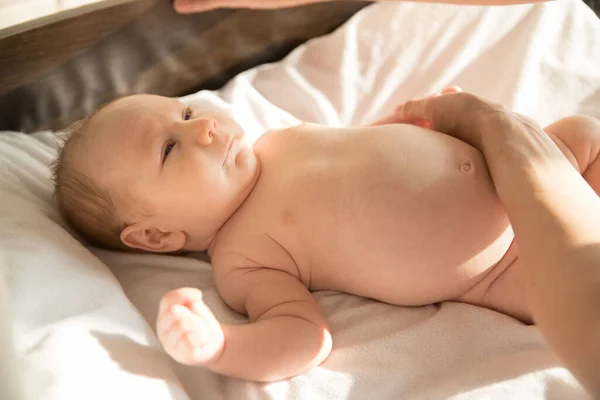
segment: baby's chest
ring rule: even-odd
[[[338,229],[351,223],[368,210],[374,211],[397,204],[397,199],[408,191],[414,180],[419,180],[420,172],[414,173],[407,171],[407,164],[387,161],[382,157],[375,156],[367,157],[357,149],[350,150],[341,145],[337,148],[322,148],[315,145],[315,148],[289,149],[281,153],[267,158],[263,163],[260,181],[256,189],[260,196],[259,207],[272,228],[286,229],[315,228],[325,225],[333,229]]]
[[[297,128],[270,135],[257,152],[261,160],[262,168],[261,179],[270,196],[287,205],[294,204],[299,207],[306,205],[313,211],[322,211],[320,207],[333,207],[341,212],[346,207],[381,207],[391,203],[397,205],[399,199],[409,196],[423,196],[440,194],[431,188],[446,187],[448,181],[465,174],[473,176],[487,170],[480,152],[465,143],[439,133],[408,125],[390,125],[378,127],[337,129],[308,124],[306,128]]]
[[[471,197],[489,186],[487,170],[481,154],[467,144],[437,133],[407,126],[392,126],[384,129],[341,132],[332,131],[291,133],[289,137],[280,134],[272,143],[259,149],[262,168],[261,177],[255,190],[254,205],[262,216],[264,228],[286,248],[295,258],[310,261],[310,257],[302,254],[305,248],[311,251],[327,242],[327,249],[361,243],[379,242],[378,236],[393,237],[397,236],[408,237],[427,227],[423,222],[435,210],[450,210],[448,204],[469,204]]]
[[[268,140],[264,142],[256,149],[261,165],[261,175],[256,191],[263,193],[263,197],[271,199],[285,209],[301,207],[303,205],[310,205],[312,209],[329,201],[337,201],[336,195],[347,195],[349,191],[362,188],[365,177],[365,163],[359,159],[364,158],[364,149],[357,151],[349,146],[344,134],[331,129],[309,130],[298,128],[293,130],[279,132],[270,135]],[[269,204],[269,208],[273,210],[274,204]]]

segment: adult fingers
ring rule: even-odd
[[[482,126],[486,118],[494,108],[490,103],[471,94],[463,92],[452,92],[439,96],[431,96],[420,99],[407,101],[396,108],[396,117],[399,122],[411,123],[411,121],[420,120],[428,121],[431,129],[453,136],[470,144],[482,151],[481,132],[483,131]]]

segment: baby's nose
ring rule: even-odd
[[[203,145],[209,145],[212,141],[216,133],[217,121],[211,118],[197,118],[195,126],[195,132],[198,138],[199,142]]]

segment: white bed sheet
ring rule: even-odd
[[[182,286],[199,286],[216,315],[224,322],[243,323],[245,318],[227,309],[214,290],[210,267],[201,254],[191,258],[123,254],[84,247],[68,232],[53,206],[47,165],[55,153],[47,133],[29,135],[0,134],[0,270],[10,289],[10,306],[17,362],[14,368],[22,373],[22,389],[28,399],[303,399],[485,399],[586,399],[586,394],[548,349],[538,331],[496,312],[456,303],[414,308],[396,307],[345,294],[327,291],[314,293],[328,319],[334,340],[334,351],[323,364],[304,375],[282,382],[259,384],[219,376],[205,370],[177,365],[162,352],[152,331],[158,300],[165,291]],[[183,100],[230,113],[256,138],[265,130],[288,126],[302,120],[339,125],[360,125],[374,120],[405,99],[436,91],[451,83],[503,103],[545,124],[575,112],[600,117],[600,21],[582,2],[563,0],[548,4],[492,8],[386,3],[368,6],[335,32],[301,46],[282,62],[255,68],[236,77],[222,91],[193,94]]]

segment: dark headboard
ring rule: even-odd
[[[0,38],[0,129],[28,132],[46,129],[58,130],[91,113],[100,105],[120,96],[136,93],[153,93],[168,96],[179,96],[200,90],[218,88],[239,72],[262,63],[279,60],[302,42],[333,30],[368,3],[356,1],[333,2],[288,9],[262,11],[252,10],[217,10],[201,14],[179,15],[174,12],[168,0],[121,1],[102,8],[97,8],[38,26],[26,27]]]

